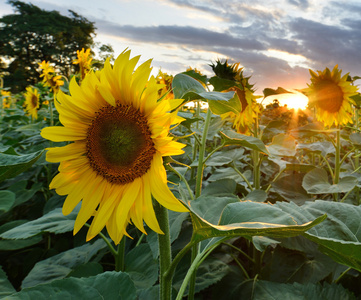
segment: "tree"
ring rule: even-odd
[[[57,11],[45,11],[34,5],[12,0],[7,3],[12,5],[16,13],[4,16],[0,20],[0,63],[0,75],[4,76],[5,85],[11,88],[13,92],[18,92],[24,90],[27,85],[36,83],[39,79],[38,67],[38,63],[44,60],[53,62],[64,75],[69,75],[73,67],[71,62],[76,56],[76,51],[89,48],[94,44],[93,39],[95,36],[95,30],[94,23],[89,21],[85,18],[70,10],[69,9],[70,17],[63,16]]]

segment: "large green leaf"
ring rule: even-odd
[[[270,154],[276,156],[294,156],[296,153],[296,143],[295,139],[291,136],[284,134],[279,134],[275,136],[274,136],[272,140],[272,142],[267,148]]]
[[[31,221],[9,230],[1,234],[0,237],[7,239],[25,239],[41,233],[43,232],[60,233],[68,232],[73,230],[75,220],[79,207],[73,211],[73,212],[66,216],[62,214],[62,208],[57,208],[45,215],[35,220]]]
[[[1,190],[0,193],[0,214],[9,211],[15,202],[15,195],[13,192],[5,190]]]
[[[325,156],[330,153],[334,153],[335,152],[335,148],[333,144],[331,142],[327,141],[317,141],[319,142],[315,142],[308,144],[299,143],[297,146],[297,149],[300,150],[304,150],[308,153],[323,154],[321,155]]]
[[[26,288],[50,282],[54,280],[62,279],[69,275],[75,268],[79,266],[89,262],[92,257],[101,249],[107,247],[106,243],[101,239],[99,239],[93,243],[88,243],[61,253],[44,260],[38,262],[25,278],[22,283],[22,288]]]
[[[251,149],[261,152],[265,154],[269,154],[269,153],[264,144],[261,140],[252,136],[243,135],[230,130],[227,130],[223,132],[220,132],[221,137],[223,138],[226,143],[226,145],[240,145],[245,147]]]
[[[238,289],[232,291],[231,295],[226,299],[237,299],[268,300],[273,300],[277,299],[288,300],[324,299],[331,300],[352,300],[357,298],[351,293],[340,285],[324,283],[323,285],[317,284],[301,284],[297,283],[289,284],[277,283],[263,280],[257,281],[251,280],[239,285]]]
[[[361,212],[361,206],[356,206],[344,203],[332,202],[318,200],[314,202],[308,202],[302,206],[298,206],[292,203],[287,203],[279,202],[274,205],[292,215],[297,222],[305,222],[327,214],[327,217],[325,221],[304,233],[304,236],[315,242],[319,245],[320,250],[332,258],[337,262],[351,267],[361,271],[361,232],[360,228]]]
[[[273,190],[286,200],[294,202],[298,204],[302,204],[306,201],[312,200],[312,199],[302,186],[303,175],[296,172],[295,173],[291,173],[281,177],[275,182],[272,183]]]
[[[12,294],[16,291],[12,285],[9,281],[6,274],[3,270],[1,266],[0,267],[0,296],[1,298]]]
[[[303,188],[310,194],[322,194],[341,193],[345,193],[351,190],[357,185],[358,181],[356,177],[350,176],[346,176],[341,178],[337,184],[330,184],[328,180],[328,173],[323,169],[315,168],[309,172],[304,176],[302,184]]]
[[[101,299],[106,300],[123,299],[136,300],[136,289],[128,274],[120,272],[106,272],[95,276],[84,278],[67,278],[60,280],[55,280],[47,284],[42,284],[31,288],[27,288],[17,293],[10,295],[5,299],[12,300],[34,300],[32,299],[43,300],[86,299]]]
[[[175,98],[185,99],[185,102],[193,100],[203,100],[208,102],[209,106],[213,113],[219,115],[228,112],[232,112],[237,113],[242,111],[241,103],[236,93],[232,91],[228,92],[207,92],[201,83],[193,78],[185,74],[180,73],[176,75],[173,80],[172,85]]]
[[[149,244],[142,244],[132,249],[126,256],[125,261],[125,272],[127,272],[134,283],[137,289],[145,289],[149,288],[157,281],[158,277],[158,263],[157,259],[153,258],[151,250]]]
[[[29,168],[40,158],[44,151],[45,150],[41,150],[30,154],[18,155],[11,155],[0,153],[0,183],[6,179],[14,177],[23,172]]]
[[[180,73],[182,74],[178,74],[173,78],[172,85],[174,96],[177,99],[183,99],[188,100],[183,96],[186,94],[192,92],[199,93],[206,92],[206,91],[203,85],[198,81],[190,76]]]
[[[327,215],[323,215],[316,218],[310,218],[304,222],[296,222],[293,215],[273,205],[248,201],[239,202],[234,198],[229,197],[225,198],[220,202],[218,197],[208,196],[204,196],[190,202],[190,209],[194,228],[193,239],[199,241],[214,237],[228,237],[243,236],[249,238],[253,236],[286,237],[295,236],[303,233],[324,220]],[[222,212],[217,222],[216,217],[209,213],[207,208],[212,207],[216,202],[218,205],[218,212]],[[222,211],[221,205],[225,206]],[[208,221],[209,218],[212,222]]]

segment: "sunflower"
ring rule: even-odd
[[[73,64],[78,64],[79,66],[81,79],[85,79],[83,78],[90,72],[91,68],[91,63],[92,59],[90,55],[90,49],[88,49],[85,51],[83,47],[81,51],[77,50],[77,59],[73,60]]]
[[[253,124],[255,119],[260,111],[259,106],[256,101],[257,97],[253,93],[251,89],[245,88],[242,90],[238,87],[233,87],[226,91],[235,91],[241,103],[242,109],[237,115],[233,112],[228,112],[221,115],[222,120],[227,118],[233,122],[233,128],[235,128],[238,133],[249,133],[249,127]]]
[[[45,86],[49,86],[52,90],[54,94],[58,93],[60,86],[64,85],[64,81],[62,80],[60,75],[56,75],[55,72],[54,68],[52,66],[51,67],[49,62],[44,61],[41,63],[39,63],[39,66],[42,71],[42,73],[39,77],[43,77],[43,82]]]
[[[164,97],[167,99],[171,99],[174,98],[172,87],[173,76],[159,70],[157,75],[156,80],[157,83],[162,85],[164,87],[158,91],[158,94],[159,98]]]
[[[332,126],[334,122],[336,126],[345,124],[352,123],[352,109],[351,104],[354,104],[353,100],[350,98],[357,93],[357,87],[352,85],[351,82],[347,81],[348,73],[342,77],[341,76],[342,70],[339,70],[337,64],[331,72],[327,67],[324,71],[317,71],[317,74],[310,69],[311,79],[311,83],[304,91],[309,98],[309,107],[316,107],[316,114],[317,120],[321,121],[327,126]]]
[[[9,91],[1,90],[1,95],[3,99],[2,100],[2,105],[4,109],[10,108],[12,100],[11,97],[11,92]]]
[[[183,144],[173,141],[169,134],[170,127],[182,121],[175,113],[170,111],[182,103],[182,99],[158,100],[158,90],[163,87],[158,84],[153,76],[148,80],[151,70],[150,59],[134,70],[140,56],[130,59],[129,49],[118,56],[112,68],[109,59],[105,62],[104,69],[87,74],[80,87],[73,77],[69,87],[71,96],[59,92],[55,103],[62,126],[46,127],[41,132],[42,137],[57,142],[73,142],[63,147],[48,148],[46,159],[50,162],[60,162],[59,173],[55,176],[50,185],[60,195],[67,195],[62,211],[67,216],[81,200],[81,207],[74,224],[74,235],[92,217],[94,217],[87,234],[87,240],[93,239],[105,226],[113,242],[118,244],[124,235],[128,235],[125,227],[131,222],[141,231],[145,233],[143,221],[155,232],[162,234],[152,204],[152,196],[162,205],[171,210],[182,212],[187,210],[168,188],[166,171],[163,165],[163,156],[178,155],[183,153]]]
[[[39,94],[36,88],[28,87],[26,89],[25,97],[25,101],[26,111],[31,115],[33,119],[37,119],[37,110],[38,110],[40,105],[39,98]]]

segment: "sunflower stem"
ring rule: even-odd
[[[212,113],[210,109],[208,109],[204,126],[202,138],[200,147],[199,151],[198,164],[196,182],[196,189],[195,194],[196,198],[200,196],[202,187],[202,183],[204,166],[204,158],[206,145],[206,141],[209,127]]]
[[[160,275],[159,273],[160,291],[160,300],[170,300],[172,295],[172,276],[167,276],[167,272],[171,265],[172,260],[171,253],[171,249],[170,234],[169,223],[168,210],[157,202],[155,202],[155,212],[158,217],[158,220],[160,227],[164,234],[158,234],[159,255]]]
[[[118,271],[124,272],[124,260],[125,252],[126,238],[124,235],[121,241],[119,245],[118,244],[117,254],[115,257],[115,271],[120,272]]]
[[[338,184],[339,183],[340,165],[340,146],[341,148],[340,141],[340,130],[339,130],[336,131],[336,135],[335,160],[335,165],[334,180],[334,184]],[[339,195],[340,194],[336,193],[334,195],[335,200],[338,201],[339,199]],[[339,127],[337,128],[339,129]]]
[[[253,150],[253,165],[254,171],[253,175],[254,183],[253,181],[254,189],[256,190],[260,189],[260,163],[261,165],[259,151]],[[254,137],[258,138],[259,125],[258,122],[258,115],[255,119],[254,128]]]

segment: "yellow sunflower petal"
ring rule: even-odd
[[[92,182],[92,186],[83,198],[81,208],[77,216],[74,226],[74,230],[73,231],[75,235],[84,225],[88,220],[94,214],[97,207],[102,200],[105,192],[106,184],[102,178],[96,177]]]
[[[84,140],[86,137],[87,132],[80,131],[73,128],[70,128],[58,126],[54,126],[50,127],[46,127],[42,129],[41,134],[42,137],[50,140],[56,142],[73,141],[80,140]]]
[[[62,147],[59,147],[49,148],[46,154],[46,160],[49,162],[58,162],[66,160],[70,160],[76,158],[77,158],[85,153],[85,144],[81,142],[75,142]]]
[[[151,192],[156,200],[163,206],[171,210],[181,212],[187,212],[188,210],[173,194],[169,189],[167,185],[166,173],[162,163],[162,157],[157,153],[154,157],[154,160],[148,174],[147,178],[149,182],[151,188]]]

